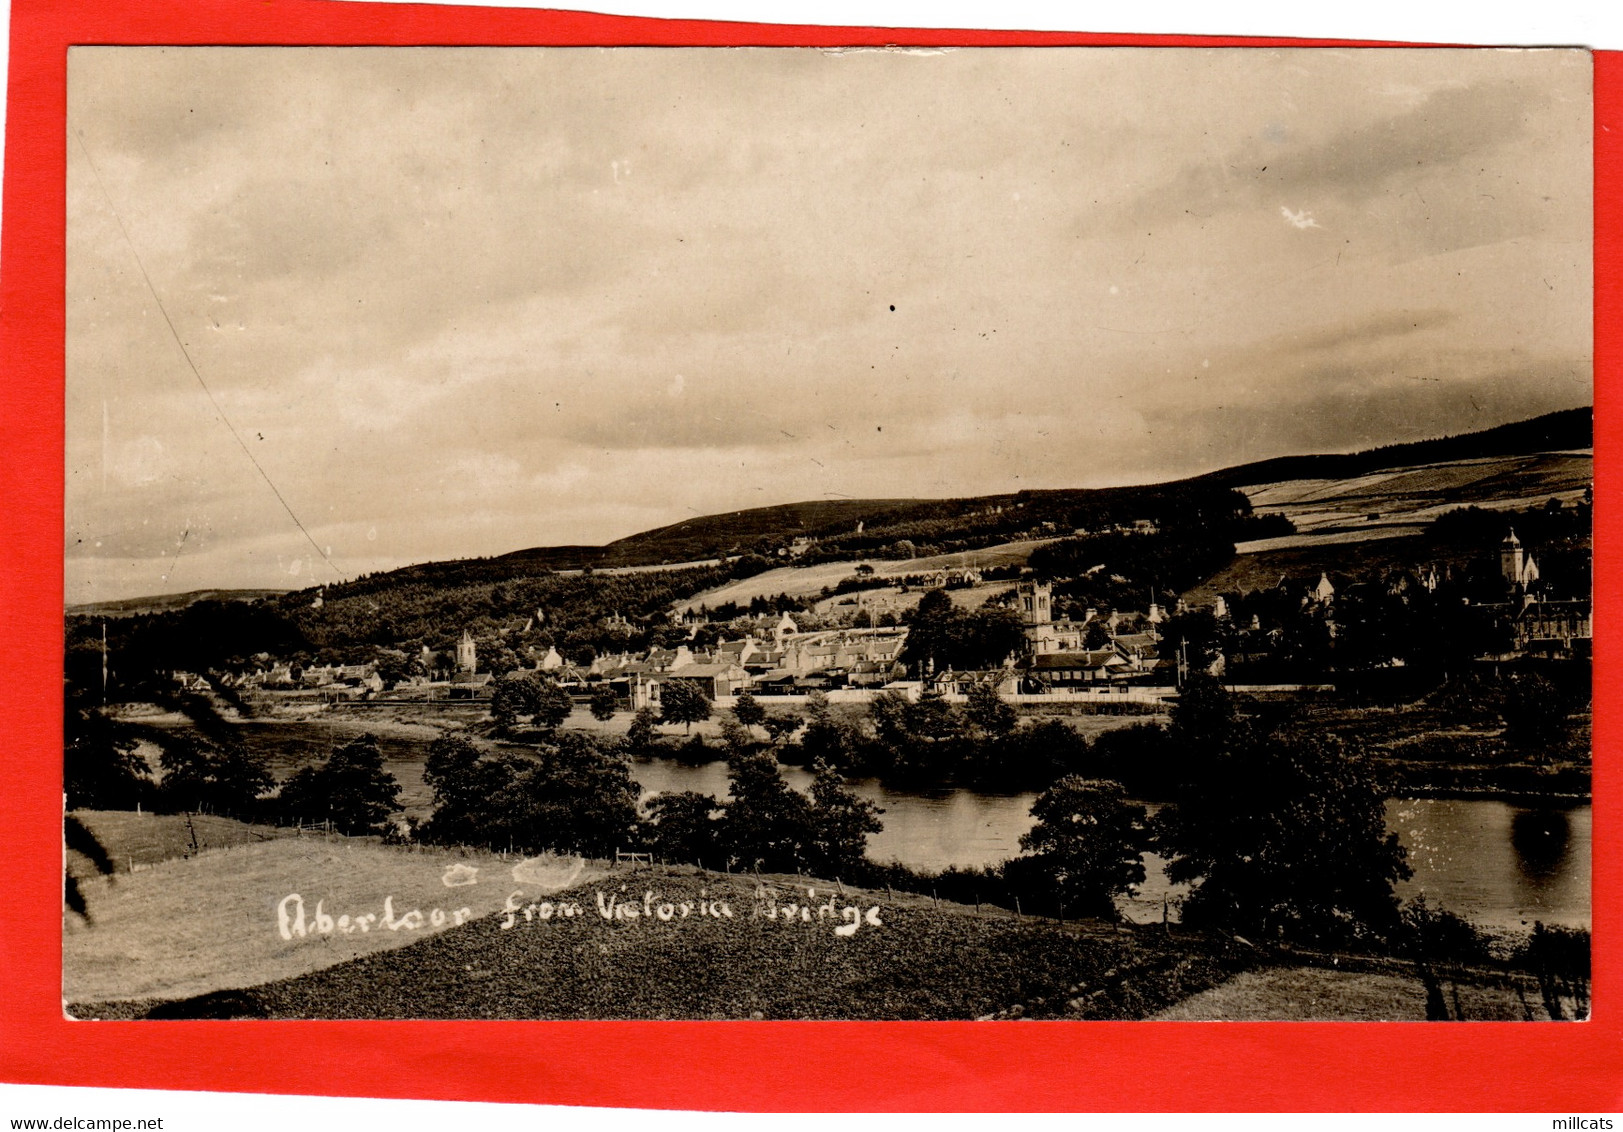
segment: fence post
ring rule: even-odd
[[[1023,918],[1018,897],[1017,894],[1014,899],[1015,908],[1017,919],[1023,919]]]

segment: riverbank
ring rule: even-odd
[[[1368,708],[1334,707],[1315,700],[1306,717],[1314,728],[1337,733],[1371,753],[1388,791],[1394,796],[1494,801],[1515,805],[1582,804],[1590,800],[1590,721],[1587,712],[1575,717],[1570,735],[1560,748],[1534,757],[1505,751],[1500,726],[1461,726],[1428,707]],[[287,706],[268,701],[255,704],[252,722],[330,727],[345,738],[368,732],[384,739],[427,742],[447,732],[479,736],[488,726],[488,707],[478,703],[347,703]],[[1021,706],[1021,718],[1060,719],[1090,742],[1107,732],[1139,724],[1165,725],[1165,713],[1121,714],[1070,703],[1039,707]],[[633,714],[623,711],[601,721],[578,705],[563,728],[616,737],[625,735]],[[696,735],[709,741],[720,737],[722,715],[690,726],[665,725],[655,731],[669,741],[684,742]],[[861,705],[834,705],[835,715],[855,722],[867,713]],[[144,721],[180,725],[185,720],[174,714],[143,717]],[[771,712],[775,706],[769,698],[759,701]]]
[[[1590,865],[1593,811],[1586,801],[1536,797],[1507,802],[1490,794],[1441,799],[1418,791],[1393,796],[1387,803],[1387,824],[1407,849],[1414,877],[1398,886],[1403,900],[1421,896],[1500,938],[1524,935],[1535,921],[1586,929],[1591,923]],[[867,856],[876,863],[898,862],[917,873],[994,867],[1020,854],[1019,838],[1031,828],[1034,793],[999,795],[952,788],[929,791],[894,789],[877,780],[861,779],[848,784],[859,796],[879,807],[883,829],[868,838]],[[378,736],[386,767],[401,787],[399,801],[407,818],[425,818],[432,809],[434,796],[423,781],[428,746],[439,731],[409,724],[382,728],[349,718],[329,717],[315,720],[249,721],[241,725],[244,742],[269,765],[279,779],[328,757],[336,746],[370,730]],[[693,791],[723,799],[730,786],[724,761],[689,765],[670,758],[634,758],[630,768],[644,795]],[[1121,914],[1136,922],[1159,922],[1165,913],[1175,920],[1185,886],[1169,884],[1160,857],[1146,853],[1146,881],[1119,903]],[[792,788],[809,791],[812,776],[802,767],[784,766],[781,773]]]

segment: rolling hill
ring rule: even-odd
[[[1288,573],[1349,570],[1382,561],[1446,563],[1452,554],[1484,551],[1476,530],[1470,548],[1437,544],[1432,521],[1452,509],[1517,510],[1586,497],[1592,478],[1590,411],[1579,408],[1473,434],[1355,453],[1271,460],[1171,483],[1087,490],[1054,490],[936,500],[887,499],[810,501],[697,517],[600,546],[543,546],[494,557],[424,563],[325,587],[319,603],[307,591],[244,601],[257,594],[217,591],[136,600],[70,611],[70,638],[90,649],[88,613],[125,622],[113,651],[171,668],[235,667],[256,651],[284,657],[306,652],[359,663],[379,650],[449,650],[464,630],[516,656],[555,644],[576,654],[622,648],[664,624],[668,611],[685,606],[816,598],[866,560],[879,578],[958,567],[1015,567],[1078,532],[1154,527],[1186,549],[1235,546],[1223,563],[1170,552],[1157,578],[1129,569],[1135,587],[1187,593],[1191,601]],[[1099,595],[1099,600],[1128,601],[1124,593]],[[984,601],[986,593],[964,591],[965,600]]]
[[[1196,478],[1201,481],[1244,487],[1290,480],[1317,479],[1341,480],[1384,469],[1515,455],[1590,449],[1593,445],[1593,409],[1587,405],[1471,433],[1375,448],[1348,454],[1320,454],[1275,458],[1222,469]]]
[[[184,609],[200,602],[249,602],[280,595],[289,591],[278,589],[205,589],[176,594],[157,595],[102,602],[86,603],[68,606],[65,611],[70,616],[120,617],[163,612]]]
[[[1179,494],[1214,488],[1258,489],[1291,481],[1347,481],[1382,471],[1472,460],[1491,466],[1493,475],[1527,477],[1549,469],[1568,491],[1583,457],[1571,457],[1572,467],[1561,469],[1558,455],[1592,448],[1593,412],[1587,405],[1472,433],[1345,453],[1282,457],[1224,469],[1169,484],[1086,490],[1054,490],[935,500],[879,499],[807,501],[698,517],[624,538],[600,547],[573,546],[519,550],[497,560],[553,569],[624,567],[688,562],[756,549],[769,551],[798,537],[830,542],[839,559],[855,559],[896,541],[974,544],[939,546],[942,552],[976,549],[1026,537],[1069,531],[1081,513],[1103,513],[1114,519],[1149,517]],[[1435,500],[1459,506],[1502,497],[1497,488],[1516,486],[1483,482],[1475,492],[1438,493]],[[1259,512],[1313,510],[1282,505],[1246,490]],[[1545,456],[1520,467],[1497,463],[1502,457]],[[1343,500],[1356,509],[1355,491],[1345,490]],[[1390,486],[1374,493],[1382,499],[1393,494]]]

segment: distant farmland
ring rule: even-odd
[[[876,577],[897,577],[955,569],[1023,565],[1034,549],[1055,540],[1043,539],[1011,542],[976,550],[902,560],[864,559],[777,568],[700,593],[675,607],[679,610],[710,608],[729,603],[746,606],[756,597],[769,598],[782,594],[795,598],[820,596],[825,587],[831,590],[841,581],[852,576],[856,566],[863,561],[872,566]],[[989,591],[1008,587],[1004,584],[987,587]]]

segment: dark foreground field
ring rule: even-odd
[[[73,1015],[88,1018],[159,1017],[641,1019],[971,1019],[1000,1013],[1032,1017],[1143,1018],[1225,979],[1250,961],[1237,945],[1094,924],[1064,926],[906,896],[829,888],[816,881],[709,875],[682,866],[621,872],[558,895],[526,895],[532,918],[497,913],[400,948],[265,985],[157,1004],[149,1000],[76,1006]],[[604,918],[609,899],[637,908],[636,919]],[[572,917],[558,909],[578,905]]]
[[[1265,951],[1231,937],[1170,926],[1053,921],[885,890],[858,890],[808,878],[707,873],[691,867],[529,861],[489,852],[383,845],[375,838],[305,835],[183,815],[80,813],[120,862],[141,856],[158,860],[84,883],[92,919],[68,918],[64,925],[64,995],[75,1018],[624,1019],[1424,1019],[1427,991],[1412,963],[1378,957]],[[1527,972],[1498,965],[1441,970],[1453,1015],[1477,1021],[1541,1018],[1539,984]],[[303,893],[308,932],[289,932],[280,916],[293,892]],[[371,931],[345,930],[350,914],[380,913]],[[461,907],[467,921],[420,922],[435,910]],[[387,927],[386,896],[398,921]]]

